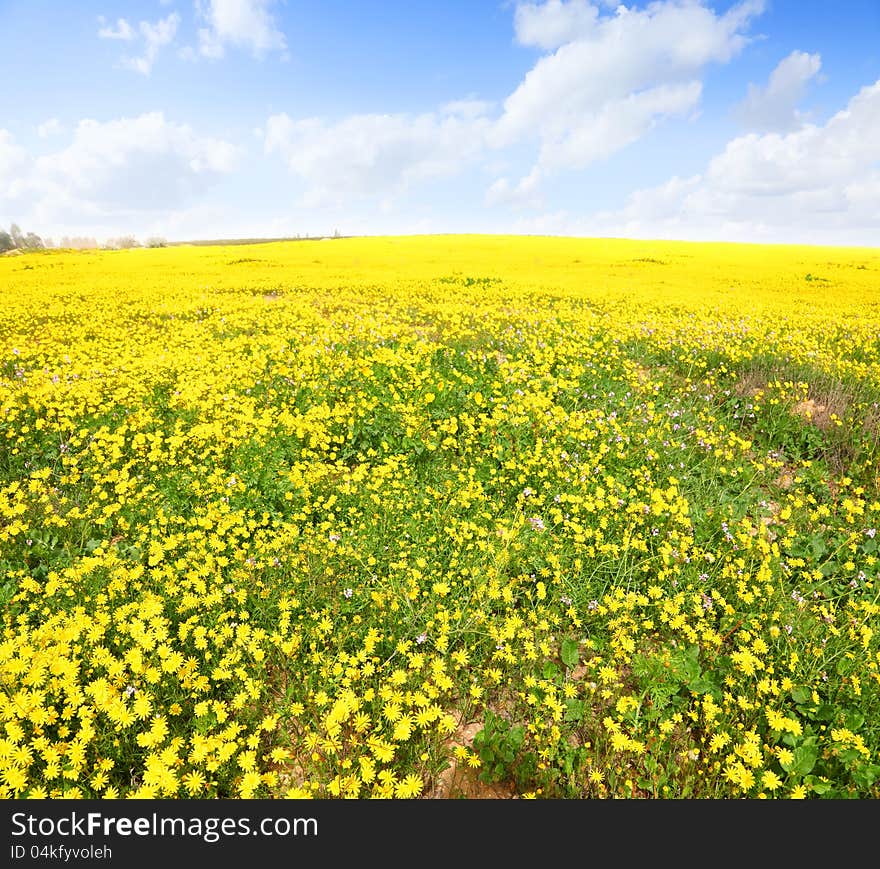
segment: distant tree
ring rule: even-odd
[[[0,252],[14,249],[25,250],[35,250],[42,249],[46,246],[42,238],[35,233],[29,232],[25,234],[16,223],[11,223],[9,232],[4,231],[0,231]]]
[[[113,250],[119,250],[140,247],[140,242],[133,236],[120,236],[122,237],[108,239],[102,246],[104,249]]]
[[[58,244],[61,248],[82,250],[85,249],[95,249],[99,246],[97,242],[94,238],[88,237],[73,237],[63,236]]]
[[[154,236],[146,239],[146,247],[151,248],[158,248],[167,246],[167,240],[162,237]]]

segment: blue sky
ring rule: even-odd
[[[409,0],[195,0],[49,2],[45,0],[0,0],[0,227],[15,223],[45,236],[163,236],[171,240],[340,233],[506,232],[575,235],[880,245],[880,2],[868,0],[832,3],[815,0],[669,0],[621,5],[603,0]]]

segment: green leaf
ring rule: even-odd
[[[821,795],[826,793],[833,788],[832,782],[824,781],[815,776],[807,776],[804,781],[810,787],[812,791],[818,795]]]
[[[714,693],[719,690],[718,686],[704,677],[700,676],[690,681],[687,688],[693,693],[697,694]]]
[[[818,720],[831,722],[836,716],[836,709],[830,704],[824,703],[820,705],[816,711],[815,716]]]
[[[880,766],[874,765],[869,765],[855,769],[852,774],[853,781],[862,789],[867,789],[871,787],[877,779],[880,772]]]
[[[562,641],[561,654],[562,660],[566,667],[573,669],[578,665],[579,659],[579,649],[577,641],[568,638]]]
[[[801,686],[796,686],[790,690],[791,696],[795,703],[800,704],[808,703],[811,699],[812,694],[808,688]]]
[[[845,723],[846,728],[854,732],[855,732],[861,729],[865,722],[865,717],[860,711],[852,711],[846,716]]]
[[[804,744],[795,748],[794,753],[794,758],[791,771],[801,776],[806,776],[812,771],[818,757],[818,748],[812,744]]]
[[[688,655],[682,663],[682,669],[683,681],[690,682],[699,678],[700,674],[700,666],[698,661]]]
[[[521,746],[524,740],[525,733],[525,729],[522,725],[518,725],[511,728],[508,738],[510,743],[518,750]]]
[[[566,707],[565,720],[569,722],[577,722],[581,720],[583,716],[583,705],[582,701],[572,699],[566,700]]]
[[[552,662],[547,661],[544,666],[543,671],[544,680],[553,681],[559,672],[558,667]]]

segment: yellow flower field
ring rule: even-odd
[[[880,797],[880,538],[880,250],[489,236],[433,236],[31,254],[0,258],[0,681],[0,796],[19,797],[420,798],[466,796],[699,798]]]

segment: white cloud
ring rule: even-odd
[[[23,148],[16,144],[12,133],[4,129],[0,129],[0,204],[9,203],[18,198],[22,184],[21,179],[27,168],[29,161],[29,155]]]
[[[266,123],[265,148],[267,153],[280,155],[292,171],[306,182],[308,201],[316,204],[369,195],[395,195],[415,182],[455,174],[482,152],[489,120],[476,113],[473,104],[465,115],[448,112],[431,112],[415,116],[400,114],[391,115],[373,114],[354,115],[333,123],[317,117],[295,121],[284,113],[271,116]]]
[[[517,41],[524,45],[534,46],[547,50],[553,50],[564,44],[589,35],[593,33],[598,22],[599,9],[584,0],[548,0],[543,4],[528,2],[518,4],[515,11],[514,25]]]
[[[511,183],[507,177],[502,177],[496,180],[488,189],[485,196],[485,203],[490,206],[511,206],[519,208],[524,207],[538,209],[543,207],[544,201],[538,189],[541,178],[540,174],[536,169],[516,183]]]
[[[563,136],[546,139],[541,147],[538,164],[542,170],[581,169],[598,160],[606,158],[639,139],[662,118],[686,114],[696,109],[701,93],[701,84],[697,80],[684,83],[659,85],[607,102],[596,111],[583,117],[569,126]]]
[[[60,134],[64,129],[58,118],[51,118],[37,126],[37,133],[39,137],[44,139]]]
[[[278,28],[269,8],[275,4],[273,0],[196,0],[197,13],[207,25],[199,30],[199,50],[203,56],[211,58],[222,58],[227,45],[249,49],[254,55],[260,57],[271,51],[286,51],[286,41],[283,33]]]
[[[581,220],[564,214],[554,216],[559,230],[578,234],[753,241],[854,244],[876,245],[880,236],[880,81],[864,88],[824,125],[808,125],[789,133],[748,134],[734,139],[708,163],[705,172],[685,179],[674,177],[660,186],[633,192],[621,210],[600,212]]]
[[[821,67],[820,54],[810,54],[800,51],[793,51],[776,66],[765,86],[750,85],[746,99],[737,107],[737,114],[742,123],[749,129],[757,131],[772,131],[785,132],[796,129],[805,119],[796,109],[805,92],[807,83],[817,75]]]
[[[30,224],[55,232],[78,234],[83,226],[103,221],[111,226],[137,215],[160,214],[189,204],[235,166],[237,150],[225,141],[197,135],[189,126],[170,122],[160,112],[109,121],[82,120],[78,124],[67,147],[35,159],[16,144],[9,133],[0,131],[0,211],[18,214]]]
[[[124,58],[122,62],[124,66],[145,75],[149,75],[161,48],[172,42],[176,34],[180,21],[180,17],[176,12],[172,12],[166,18],[158,20],[155,24],[145,21],[139,23],[139,32],[144,41],[144,51],[141,56]]]
[[[769,133],[764,135],[751,134],[735,139],[709,165],[705,176],[715,189],[739,196],[783,197],[803,191],[837,187],[857,179],[859,174],[873,167],[880,159],[880,81],[864,88],[850,100],[846,108],[835,115],[823,126],[809,125],[788,134]]]
[[[700,74],[709,63],[728,63],[747,43],[746,26],[763,8],[762,0],[744,0],[720,16],[696,0],[661,0],[639,10],[619,6],[610,16],[582,0],[549,0],[544,4],[519,3],[515,19],[518,40],[553,51],[541,57],[505,103],[490,140],[497,148],[534,138],[541,144],[536,168],[543,173],[584,166],[610,155],[645,135],[657,122],[672,116],[689,114],[697,105],[701,91]]]
[[[127,20],[123,18],[118,18],[115,25],[108,25],[104,16],[98,16],[98,21],[101,26],[98,32],[99,38],[116,40],[129,41],[135,38],[135,32]]]
[[[488,114],[493,107],[493,103],[486,101],[473,98],[458,100],[448,102],[441,107],[440,114],[457,116],[469,119],[476,119]]]

